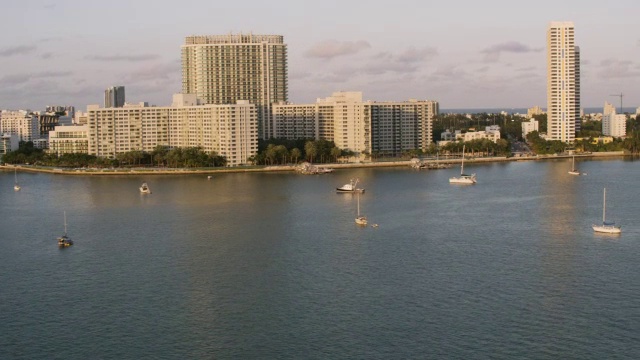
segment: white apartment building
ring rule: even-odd
[[[534,131],[539,131],[539,122],[533,118],[532,118],[527,122],[523,121],[521,124],[522,130],[522,135],[523,139],[526,139],[527,134],[528,134]]]
[[[233,105],[198,105],[194,95],[180,95],[174,97],[174,105],[167,107],[149,106],[145,103],[135,104],[127,104],[120,108],[101,108],[97,105],[88,106],[89,153],[97,156],[114,158],[117,154],[135,150],[152,152],[158,145],[172,147],[200,147],[207,152],[214,152],[226,158],[229,166],[233,166],[247,163],[247,159],[257,154],[257,118],[255,106],[247,101],[240,101]]]
[[[575,133],[580,130],[580,54],[579,47],[575,46],[574,31],[574,24],[570,22],[551,22],[547,30],[547,104],[548,126],[547,132],[549,140],[558,140],[569,143],[575,141]]]
[[[455,130],[454,133],[447,129],[446,131],[441,133],[441,141],[438,142],[438,146],[443,146],[453,141],[460,141],[469,142],[475,140],[487,139],[495,143],[501,138],[500,131],[500,127],[497,125],[486,126],[484,131],[471,131],[463,132],[459,130]]]
[[[616,109],[611,103],[605,102],[602,119],[602,131],[603,135],[607,136],[618,137],[622,137],[626,136],[626,114],[617,114]]]
[[[30,111],[24,110],[13,111],[7,110],[3,110],[0,114],[0,133],[13,134],[17,135],[20,141],[34,141],[40,138],[40,133],[38,116]]]
[[[49,137],[48,152],[58,156],[69,153],[82,153],[89,154],[89,127],[86,125],[73,125],[71,126],[56,126],[53,131],[49,131]]]
[[[0,135],[0,161],[2,157],[2,155],[12,151],[18,150],[19,146],[19,139],[18,135],[5,133]]]
[[[419,149],[426,150],[432,140],[432,119],[438,112],[438,103],[434,101],[376,102],[362,100],[362,92],[336,92],[330,97],[320,99],[314,104],[273,104],[274,133],[276,138],[297,139],[307,138],[333,141],[339,148],[359,153],[374,153],[397,155],[405,151]]]
[[[206,104],[233,104],[242,99],[256,105],[259,124],[259,138],[267,139],[275,136],[271,118],[271,104],[287,101],[288,82],[287,73],[287,48],[281,35],[230,34],[228,35],[188,36],[181,48],[182,68],[182,94],[194,94]]]

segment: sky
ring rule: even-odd
[[[289,101],[300,104],[312,103],[337,91],[363,91],[363,99],[376,101],[437,100],[441,109],[546,107],[546,29],[550,21],[572,21],[575,25],[575,40],[581,51],[581,98],[583,107],[602,107],[606,101],[619,107],[621,93],[624,107],[640,107],[640,34],[637,17],[640,12],[640,2],[633,0],[613,0],[607,1],[541,0],[524,2],[511,0],[459,1],[401,0],[388,1],[282,0],[259,1],[177,0],[22,0],[3,2],[3,18],[0,27],[0,109],[44,110],[46,105],[72,105],[83,112],[90,103],[103,105],[105,88],[118,85],[125,86],[127,103],[147,102],[160,106],[171,105],[172,94],[181,92],[180,48],[186,36],[250,33],[283,35],[288,51]]]

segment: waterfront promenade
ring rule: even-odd
[[[139,167],[125,168],[64,168],[46,167],[31,165],[6,165],[0,165],[0,170],[9,171],[17,170],[23,172],[36,172],[66,175],[93,175],[98,176],[121,175],[185,175],[198,174],[209,175],[223,173],[262,172],[276,172],[297,171],[298,165],[257,166],[241,167],[201,168],[168,168],[164,167],[158,168]],[[576,157],[577,158],[617,158],[631,155],[621,151],[614,152],[598,152],[586,154],[575,154],[549,155],[502,157],[477,157],[467,156],[464,161],[468,164],[494,162],[517,161],[541,161]],[[344,169],[349,168],[398,167],[409,167],[413,164],[412,160],[401,160],[399,161],[370,161],[342,163],[314,164],[320,168]],[[457,164],[462,160],[458,157],[451,157],[440,159],[428,157],[422,159],[423,163],[430,164]]]

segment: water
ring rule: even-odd
[[[13,172],[0,173],[0,358],[5,359],[177,359],[241,358],[323,359],[346,358],[375,359],[403,358],[516,359],[635,359],[640,357],[640,276],[640,223],[639,160],[577,161],[576,166],[588,176],[569,176],[570,158],[556,161],[468,164],[466,170],[478,173],[477,186],[452,186],[446,180],[459,169],[416,171],[407,168],[338,170],[333,174],[313,176],[290,174],[221,174],[208,181],[204,175],[141,177],[79,177],[18,173],[22,191],[13,192]],[[379,228],[355,226],[356,198],[350,194],[336,194],[334,190],[356,176],[366,191],[360,198],[361,210]],[[607,217],[624,227],[620,236],[594,234],[590,226],[602,218],[602,188],[607,187]],[[63,233],[63,210],[67,213],[68,231],[76,245],[60,251],[54,239]],[[154,194],[139,195],[138,186],[146,180]]]

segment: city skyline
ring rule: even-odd
[[[438,101],[441,108],[522,108],[546,105],[545,29],[551,21],[573,21],[577,30],[575,39],[581,50],[581,107],[602,107],[605,101],[619,105],[619,98],[610,95],[624,93],[624,106],[638,106],[640,95],[634,84],[640,74],[640,62],[635,59],[640,51],[640,36],[627,34],[634,24],[633,14],[640,6],[630,1],[612,1],[604,5],[574,1],[562,3],[515,4],[504,1],[427,5],[417,1],[402,0],[381,11],[374,6],[356,2],[346,4],[330,1],[312,4],[278,1],[268,3],[218,4],[193,0],[180,3],[180,7],[166,1],[158,1],[152,6],[115,0],[108,8],[78,1],[32,1],[7,4],[5,13],[10,14],[1,26],[5,33],[12,33],[0,45],[0,108],[42,110],[47,105],[72,105],[83,112],[88,104],[101,104],[105,88],[118,84],[126,87],[128,101],[165,106],[171,103],[171,95],[181,91],[180,48],[187,36],[221,34],[281,34],[288,48],[289,100],[295,103],[311,103],[336,91],[362,91],[366,100],[400,101],[412,98]]]

